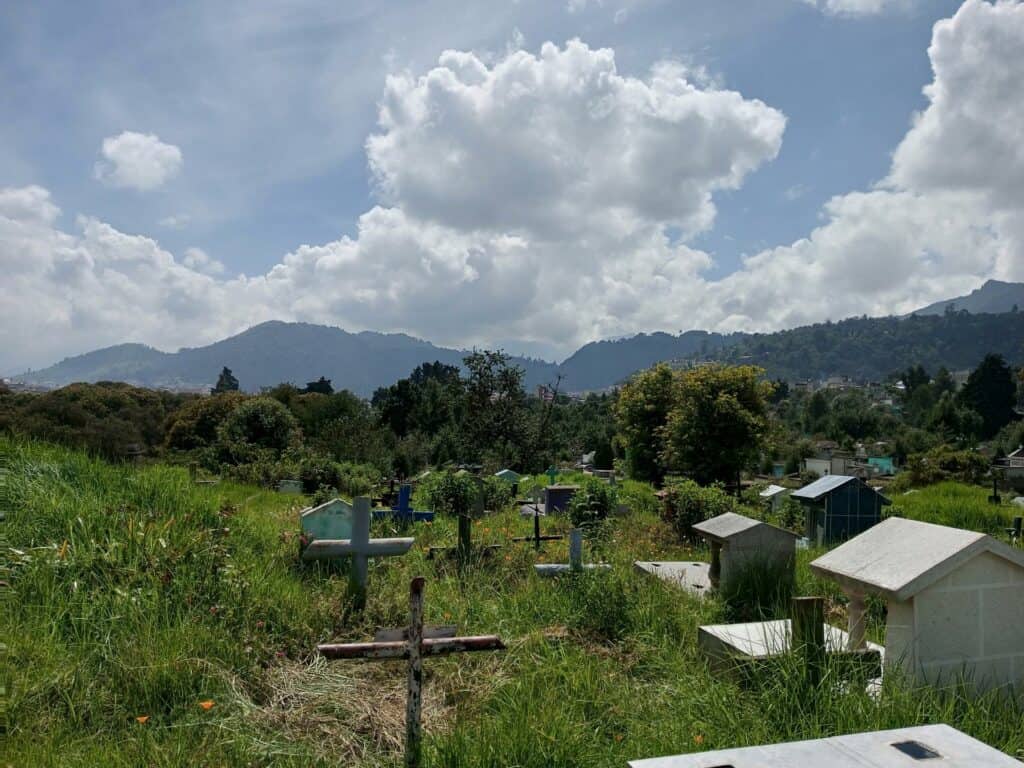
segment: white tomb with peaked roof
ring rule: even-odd
[[[342,499],[336,498],[323,504],[302,510],[300,514],[300,525],[302,534],[308,543],[316,540],[351,539],[354,514],[353,505]]]
[[[950,768],[1019,768],[1020,763],[1001,752],[945,724],[935,724],[898,729],[851,734],[820,739],[760,746],[746,747],[630,761],[631,768],[790,768],[794,766],[840,768],[911,768],[916,765]]]
[[[703,595],[711,590],[729,588],[731,579],[738,577],[747,567],[757,566],[765,569],[765,575],[793,574],[797,534],[735,513],[726,513],[692,526],[693,530],[709,541],[711,548],[711,562],[665,561],[638,561],[633,564],[636,570],[650,574],[698,595]]]
[[[864,646],[865,597],[871,595],[887,600],[886,664],[900,668],[918,680],[933,683],[953,682],[962,675],[980,690],[1024,683],[1024,552],[981,533],[895,517],[889,518],[809,564],[815,574],[836,580],[849,599],[849,648],[856,649]]]
[[[711,562],[709,566],[709,580],[712,586],[719,589],[727,588],[732,580],[740,576],[743,570],[749,567],[762,567],[773,573],[793,573],[797,534],[787,530],[734,513],[729,512],[694,525],[693,530],[709,541],[711,548]]]

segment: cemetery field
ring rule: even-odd
[[[456,625],[460,634],[500,634],[506,651],[425,659],[424,698],[425,764],[436,766],[624,766],[627,759],[938,722],[952,725],[1012,755],[1024,756],[1024,714],[1019,706],[996,696],[969,699],[955,691],[913,689],[892,678],[879,701],[851,685],[806,689],[798,660],[784,657],[743,681],[712,676],[696,650],[697,627],[753,611],[697,599],[632,569],[633,560],[705,558],[705,554],[674,542],[671,528],[659,520],[650,487],[624,484],[630,515],[609,521],[584,547],[584,560],[610,563],[613,569],[552,580],[534,575],[535,562],[566,562],[566,541],[547,542],[541,552],[509,538],[529,534],[533,525],[510,508],[473,523],[473,542],[501,544],[502,548],[460,570],[451,562],[426,558],[429,546],[455,544],[456,521],[441,517],[400,534],[417,536],[410,553],[371,563],[366,610],[354,613],[345,601],[346,575],[340,567],[299,564],[297,514],[303,499],[233,484],[194,486],[183,468],[113,466],[64,449],[0,437],[0,509],[7,515],[0,532],[7,588],[2,613],[5,732],[0,740],[0,764],[35,766],[393,766],[401,763],[405,705],[404,662],[325,661],[314,652],[318,642],[370,640],[377,629],[407,624],[409,579],[426,577],[426,623]],[[894,499],[907,516],[951,515],[935,522],[1001,527],[1003,512],[974,504],[979,489],[943,485]],[[831,623],[845,623],[838,588],[812,578],[806,564],[819,553],[803,551],[798,558],[797,593],[828,596]],[[565,532],[566,521],[546,518],[543,533]],[[399,535],[385,523],[374,523],[374,536]],[[880,614],[872,611],[870,633],[879,640]],[[783,606],[762,606],[763,613],[783,617]]]

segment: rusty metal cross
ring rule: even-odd
[[[405,764],[409,768],[419,768],[421,755],[422,656],[435,656],[466,652],[501,650],[505,647],[500,637],[493,635],[454,637],[454,627],[429,628],[423,627],[423,594],[425,579],[417,576],[410,583],[410,622],[407,628],[379,632],[374,642],[318,645],[318,651],[329,660],[360,659],[377,660],[406,659],[408,663]]]

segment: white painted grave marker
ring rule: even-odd
[[[311,542],[302,552],[302,560],[307,561],[332,560],[346,558],[351,558],[350,579],[354,600],[357,607],[365,606],[368,565],[368,558],[403,555],[414,545],[415,538],[387,538],[373,539],[369,537],[371,516],[370,499],[365,497],[357,497],[354,502],[352,533],[349,539],[322,539]]]
[[[582,530],[574,527],[569,534],[569,564],[535,564],[535,570],[541,577],[548,577],[573,572],[579,572],[585,570],[608,569],[611,565],[583,563],[582,558]]]

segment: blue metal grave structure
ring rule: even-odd
[[[418,522],[430,522],[434,520],[435,513],[431,511],[417,510],[412,509],[411,499],[412,487],[408,484],[402,484],[399,490],[397,503],[389,509],[374,509],[373,514],[374,519],[391,518],[401,523]]]

